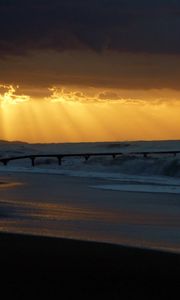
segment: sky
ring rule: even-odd
[[[180,139],[180,32],[180,4],[179,0],[55,0],[0,0],[0,139],[25,141],[30,142],[69,142],[139,140],[163,140]]]

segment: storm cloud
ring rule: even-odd
[[[149,1],[139,0],[62,0],[28,0],[1,0],[0,5],[0,56],[3,57],[7,55],[23,55],[31,51],[36,50],[47,49],[60,51],[73,50],[81,50],[92,49],[98,52],[105,50],[112,50],[122,52],[156,54],[180,54],[180,0],[153,0]]]

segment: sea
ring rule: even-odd
[[[27,155],[72,154],[82,154],[82,156],[75,156],[63,157],[60,166],[56,157],[44,157],[35,159],[35,166],[32,166],[30,158],[9,161],[6,166],[0,162],[0,231],[80,239],[157,249],[167,251],[180,252],[180,154],[174,155],[171,151],[180,151],[180,141],[135,141],[80,143],[63,143],[33,144],[15,141],[15,142],[0,141],[0,159]],[[86,160],[83,154],[121,153],[124,155],[103,155],[90,156]],[[151,152],[147,157],[136,154],[138,152]],[[164,151],[169,153],[157,154]]]

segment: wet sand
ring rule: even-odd
[[[111,183],[111,181],[93,178],[84,178],[45,174],[22,174],[20,173],[8,174],[8,171],[5,178],[5,173],[2,181],[14,183],[18,182],[22,184],[11,187],[0,189],[0,231],[51,236],[63,238],[68,238],[106,242],[123,245],[135,246],[180,252],[180,214],[179,195],[163,193],[158,194],[154,193],[138,193],[104,190],[91,188],[92,186]]]
[[[80,241],[76,239],[76,231],[83,230],[84,236],[88,236],[90,219],[94,225],[95,211],[99,214],[102,207],[109,214],[109,209],[113,210],[113,214],[121,214],[112,231],[120,224],[116,233],[127,225],[126,236],[135,234],[130,229],[139,228],[144,225],[139,226],[140,218],[135,218],[137,211],[143,215],[146,228],[155,228],[152,237],[157,237],[158,230],[164,234],[167,232],[168,240],[172,238],[172,245],[176,245],[179,250],[179,200],[177,196],[163,194],[157,198],[155,194],[123,193],[109,191],[93,190],[90,186],[98,180],[82,178],[67,178],[56,176],[34,175],[24,175],[20,174],[8,177],[14,182],[22,182],[23,184],[12,189],[3,189],[0,193],[2,212],[4,208],[4,215],[1,219],[0,248],[1,292],[5,292],[6,298],[29,299],[43,298],[52,299],[136,299],[176,299],[180,291],[180,253],[137,248],[99,242]],[[8,233],[4,232],[11,229],[8,222],[13,222],[11,226],[19,225],[14,230],[24,230],[24,222],[30,232],[32,223],[37,232],[36,225],[42,226],[41,230],[53,223],[44,209],[46,203],[51,218],[56,211],[54,226],[60,230],[63,226],[67,238],[69,222],[73,230],[74,239],[48,237],[26,234]],[[103,222],[98,222],[95,229],[100,230],[98,238],[110,229],[111,219],[105,219],[106,227]],[[67,222],[62,222],[62,206],[68,205],[68,207],[75,204],[82,210],[73,210],[73,222],[69,217],[68,210],[63,210],[63,218],[67,216]],[[158,219],[154,219],[158,212],[162,214],[168,228]],[[149,231],[143,229],[145,238],[148,238]],[[87,214],[87,210],[93,209],[93,214]],[[142,235],[142,231],[137,231],[141,241]],[[128,227],[131,219],[133,223],[131,228]],[[123,241],[120,236],[117,242]],[[24,200],[27,207],[22,206]],[[51,227],[53,235],[55,227]]]
[[[18,299],[31,299],[49,297],[46,299],[149,299],[162,299],[166,298],[173,299],[178,296],[180,289],[179,281],[180,267],[180,255],[178,254],[120,246],[110,244],[73,240],[25,235],[0,233],[0,262],[2,279],[1,282],[2,291],[6,290],[6,298],[11,297],[18,297]]]

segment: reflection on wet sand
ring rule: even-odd
[[[9,188],[19,186],[23,184],[19,182],[12,182],[0,181],[0,189],[5,188]]]
[[[14,175],[9,172],[6,177],[1,177],[0,180],[4,187],[0,189],[0,232],[8,232],[59,237],[106,242],[110,242],[116,244],[171,250],[180,253],[180,212],[179,199],[177,195],[148,193],[128,193],[117,191],[95,190],[90,187],[96,184],[105,183],[104,180],[85,178],[79,178],[41,174],[18,174]]]
[[[130,212],[122,209],[118,211],[101,209],[95,209],[84,207],[79,207],[71,205],[50,203],[34,202],[29,201],[1,200],[0,205],[1,216],[0,219],[0,231],[4,232],[25,233],[30,234],[72,238],[76,238],[80,239],[104,241],[123,244],[129,244],[161,248],[161,240],[157,233],[157,239],[153,232],[155,232],[158,227],[162,232],[167,230],[167,226],[172,231],[176,228],[180,228],[180,220],[178,216],[164,216],[160,214]],[[177,251],[178,249],[178,245],[169,246],[168,241],[163,240],[163,247]]]

